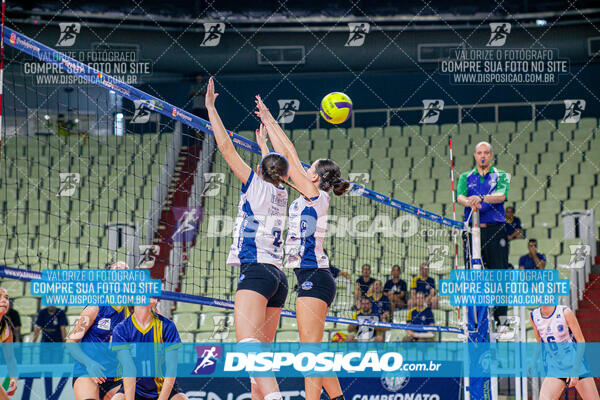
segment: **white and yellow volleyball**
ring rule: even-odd
[[[331,124],[340,124],[346,121],[350,117],[352,110],[352,101],[346,94],[339,92],[333,92],[326,95],[322,100],[320,110],[322,117]]]

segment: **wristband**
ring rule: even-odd
[[[479,195],[479,197],[482,203],[483,202],[484,202],[485,195]]]

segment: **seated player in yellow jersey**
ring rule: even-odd
[[[390,299],[383,292],[383,286],[382,281],[376,279],[371,286],[367,295],[367,297],[371,299],[373,311],[377,314],[380,315],[381,321],[388,322],[391,320],[391,308]]]
[[[423,292],[416,292],[415,299],[416,306],[409,310],[406,323],[410,324],[419,325],[434,325],[435,322],[433,312],[425,303],[425,296]],[[433,332],[422,332],[412,331],[408,330],[404,341],[432,341],[434,337]]]
[[[188,400],[177,385],[175,377],[177,361],[177,350],[181,345],[181,341],[175,325],[171,320],[155,312],[156,299],[152,299],[151,304],[147,306],[134,306],[134,313],[114,328],[112,340],[112,348],[116,351],[124,373],[123,386],[112,400]],[[162,357],[157,357],[153,354],[148,354],[149,360],[142,360],[143,356],[140,351],[136,352],[135,364],[131,352],[131,343],[163,343],[162,349],[165,353],[164,362]],[[150,369],[146,373],[142,372],[145,376],[137,377],[131,377],[131,372],[136,371],[138,366]],[[163,376],[169,374],[166,370],[173,371],[172,376]],[[153,374],[154,377],[148,376],[148,373]],[[171,365],[175,368],[170,370]]]

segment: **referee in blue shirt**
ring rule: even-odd
[[[481,254],[484,267],[490,269],[501,269],[508,268],[508,239],[505,227],[505,221],[504,203],[508,197],[509,185],[508,174],[492,166],[491,163],[494,156],[491,145],[487,142],[481,142],[476,145],[474,156],[476,166],[471,170],[460,175],[457,187],[457,201],[465,207],[463,220],[468,221],[472,211],[478,210],[480,217],[481,239]],[[500,317],[507,315],[507,307],[503,307],[495,307],[494,316],[497,323],[501,322]],[[469,242],[465,241],[465,247]]]

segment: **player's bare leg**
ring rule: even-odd
[[[566,386],[565,382],[558,378],[550,377],[546,377],[543,381],[540,391],[539,400],[559,400]]]
[[[577,391],[583,400],[600,400],[600,397],[593,377],[586,378],[580,379],[576,386],[575,386]]]

